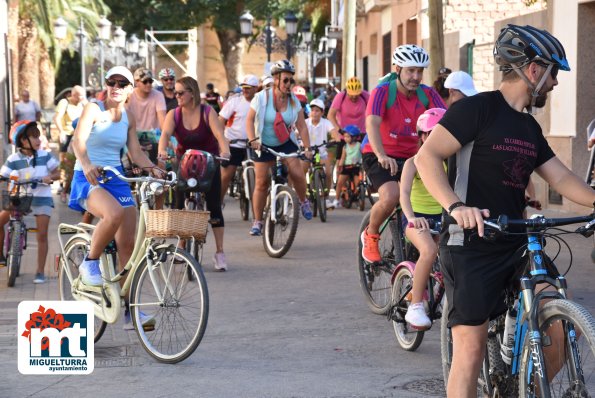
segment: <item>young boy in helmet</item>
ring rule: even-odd
[[[328,142],[330,137],[338,131],[336,130],[330,121],[323,117],[325,106],[323,101],[319,99],[315,99],[310,102],[310,116],[305,121],[309,133],[310,145],[319,145],[324,142]],[[331,173],[331,162],[326,147],[320,147],[319,152],[320,160],[324,165],[327,178],[326,182],[327,186],[325,192],[325,196],[326,198],[332,182]],[[305,172],[307,171],[312,163],[308,161],[301,161]],[[332,202],[327,197],[326,201],[326,208],[334,207]]]
[[[20,189],[26,189],[33,197],[31,208],[32,212],[36,219],[38,248],[37,255],[37,268],[33,282],[37,284],[46,282],[44,271],[48,248],[48,229],[50,218],[54,205],[50,186],[52,182],[60,177],[59,162],[49,153],[40,149],[41,142],[40,137],[41,133],[35,121],[26,121],[14,127],[11,133],[12,142],[16,148],[16,152],[8,157],[5,163],[0,169],[0,176],[7,178],[17,177],[20,182],[34,179],[41,180],[44,184],[39,184],[34,188],[30,186],[24,186]],[[0,242],[4,242],[4,227],[10,219],[10,211],[2,210],[0,214]],[[0,245],[0,264],[6,264],[5,253],[2,252],[4,245]]]

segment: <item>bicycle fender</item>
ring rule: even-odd
[[[403,268],[407,268],[411,273],[412,274],[414,273],[416,264],[414,262],[410,261],[401,261],[394,270],[391,277],[391,285],[394,284],[394,281],[398,272]]]

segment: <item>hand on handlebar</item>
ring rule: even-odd
[[[408,219],[408,228],[413,228],[418,230],[418,233],[420,233],[430,229],[428,221],[423,217],[415,217],[411,219]]]
[[[488,218],[490,214],[488,209],[481,209],[474,207],[461,206],[455,208],[450,214],[451,217],[454,218],[459,226],[464,229],[472,229],[477,228],[478,234],[480,237],[484,237],[484,218]]]
[[[261,150],[261,144],[259,140],[255,139],[250,141],[250,147],[255,150]]]
[[[94,186],[98,184],[98,179],[101,175],[101,168],[92,164],[89,164],[86,166],[83,165],[83,172],[86,178],[90,185]]]

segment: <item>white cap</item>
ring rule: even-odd
[[[315,106],[319,108],[323,111],[325,110],[325,105],[323,101],[317,98],[315,99],[313,99],[310,103],[310,107]]]
[[[115,75],[120,75],[127,79],[129,83],[133,84],[134,80],[134,79],[132,74],[129,69],[123,66],[115,66],[108,70],[108,71],[105,76],[105,79],[109,79],[111,77]]]
[[[478,93],[478,92],[475,88],[473,80],[471,76],[467,73],[463,71],[457,71],[450,74],[446,79],[444,83],[444,87],[451,89],[455,89],[460,91],[467,96],[472,96]]]
[[[259,83],[259,79],[256,76],[252,75],[249,74],[249,75],[244,76],[244,78],[240,84],[240,86],[246,86],[257,87]]]
[[[269,84],[273,83],[273,79],[272,77],[268,75],[264,75],[261,79],[262,79],[262,85],[265,86]]]

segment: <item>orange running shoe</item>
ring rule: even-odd
[[[378,242],[380,237],[379,234],[368,234],[367,228],[361,233],[362,251],[362,256],[365,261],[372,263],[381,261],[381,257],[378,246]]]

